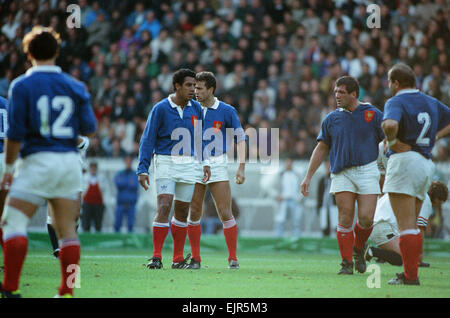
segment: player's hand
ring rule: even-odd
[[[300,188],[301,193],[305,196],[305,197],[309,195],[309,191],[310,181],[308,178],[305,178],[302,182]]]
[[[203,170],[204,176],[202,180],[203,183],[205,183],[209,180],[211,175],[211,171],[210,166],[203,166]]]
[[[140,184],[144,189],[146,192],[148,189],[150,184],[149,181],[149,175],[145,174],[139,174],[138,176],[138,180]]]
[[[408,152],[406,151],[411,151],[412,147],[410,145],[400,141],[401,140],[397,140],[397,142],[389,148],[393,151],[397,153]]]
[[[3,190],[9,190],[10,187],[12,183],[13,179],[13,174],[11,173],[3,173],[2,179],[0,187]]]
[[[244,169],[239,168],[236,174],[235,179],[236,183],[239,184],[243,184],[245,181],[245,174]]]

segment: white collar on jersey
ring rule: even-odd
[[[35,72],[53,72],[58,73],[62,72],[61,68],[59,66],[55,65],[36,65],[38,66],[34,66],[27,70],[26,74],[29,75]]]
[[[172,101],[172,96],[174,95],[169,95],[168,100],[172,108],[173,108],[182,107],[176,104]],[[191,103],[191,101],[188,101],[188,104],[185,106],[192,106]]]
[[[213,105],[209,107],[203,106],[202,107],[202,108],[207,109],[217,109],[219,105],[220,102],[217,97],[214,97],[214,101]]]
[[[409,88],[407,89],[403,89],[398,91],[395,95],[396,96],[403,94],[410,93],[415,93],[419,92],[419,89],[413,89]]]

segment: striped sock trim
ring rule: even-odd
[[[200,225],[201,221],[201,219],[200,219],[197,221],[191,221],[189,218],[188,221],[188,225],[194,226],[199,225]]]
[[[171,224],[167,223],[153,222],[153,227],[159,227],[163,228],[167,227],[167,228],[171,226],[169,225]]]
[[[401,232],[400,231],[400,236],[409,235],[416,235],[420,234],[420,230],[418,229],[409,229],[405,230]]]
[[[337,231],[339,232],[346,233],[353,232],[353,228],[351,227],[346,228],[338,224],[337,227]]]
[[[59,240],[59,245],[61,249],[68,246],[80,246],[80,242],[78,238],[73,238],[71,239],[65,239]]]
[[[236,225],[236,222],[234,216],[232,219],[225,221],[221,222],[223,223],[223,228],[225,229],[230,228]]]
[[[188,223],[186,222],[182,222],[175,219],[175,217],[172,217],[171,223],[179,227],[182,227],[183,228],[188,226]]]

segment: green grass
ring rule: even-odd
[[[419,272],[421,286],[389,286],[387,281],[403,268],[384,264],[378,264],[381,275],[381,288],[368,288],[366,282],[372,273],[356,274],[349,276],[340,276],[336,274],[339,269],[339,255],[325,255],[309,253],[287,252],[246,252],[238,253],[241,269],[232,271],[227,268],[226,251],[211,251],[202,253],[202,270],[171,270],[171,250],[163,250],[164,270],[151,270],[144,268],[150,251],[141,249],[103,249],[101,250],[83,250],[81,264],[81,288],[75,289],[75,296],[86,298],[96,297],[101,298],[277,298],[301,298],[306,297],[323,298],[357,297],[382,298],[408,298],[421,297],[446,298],[450,297],[450,257],[426,257],[426,261],[431,263],[431,268],[421,268]],[[20,286],[23,297],[54,297],[60,278],[59,262],[52,257],[47,249],[30,249],[23,269]]]

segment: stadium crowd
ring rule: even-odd
[[[123,157],[127,154],[137,155],[139,141],[149,113],[155,103],[168,95],[172,89],[172,73],[179,68],[186,67],[198,71],[206,70],[214,72],[218,79],[217,97],[237,108],[243,127],[272,127],[280,129],[280,158],[308,159],[315,145],[321,122],[325,115],[336,107],[333,91],[334,80],[346,74],[356,77],[361,85],[361,100],[370,102],[382,110],[385,102],[390,96],[387,79],[387,71],[394,63],[402,61],[412,66],[416,74],[418,88],[450,106],[450,4],[444,0],[369,1],[338,0],[200,0],[196,1],[120,0],[77,1],[35,0],[3,0],[1,6],[0,63],[0,96],[6,96],[10,82],[28,68],[29,64],[21,48],[22,37],[35,25],[51,26],[61,34],[62,46],[57,62],[62,69],[87,84],[92,97],[92,104],[99,123],[98,133],[92,140],[87,156]],[[71,13],[66,10],[70,3],[78,4],[81,10],[81,28],[69,28],[66,23]],[[380,10],[380,28],[368,28],[367,21],[370,13],[365,10],[370,3],[378,3]],[[448,160],[448,145],[443,140],[434,152],[437,160]]]

